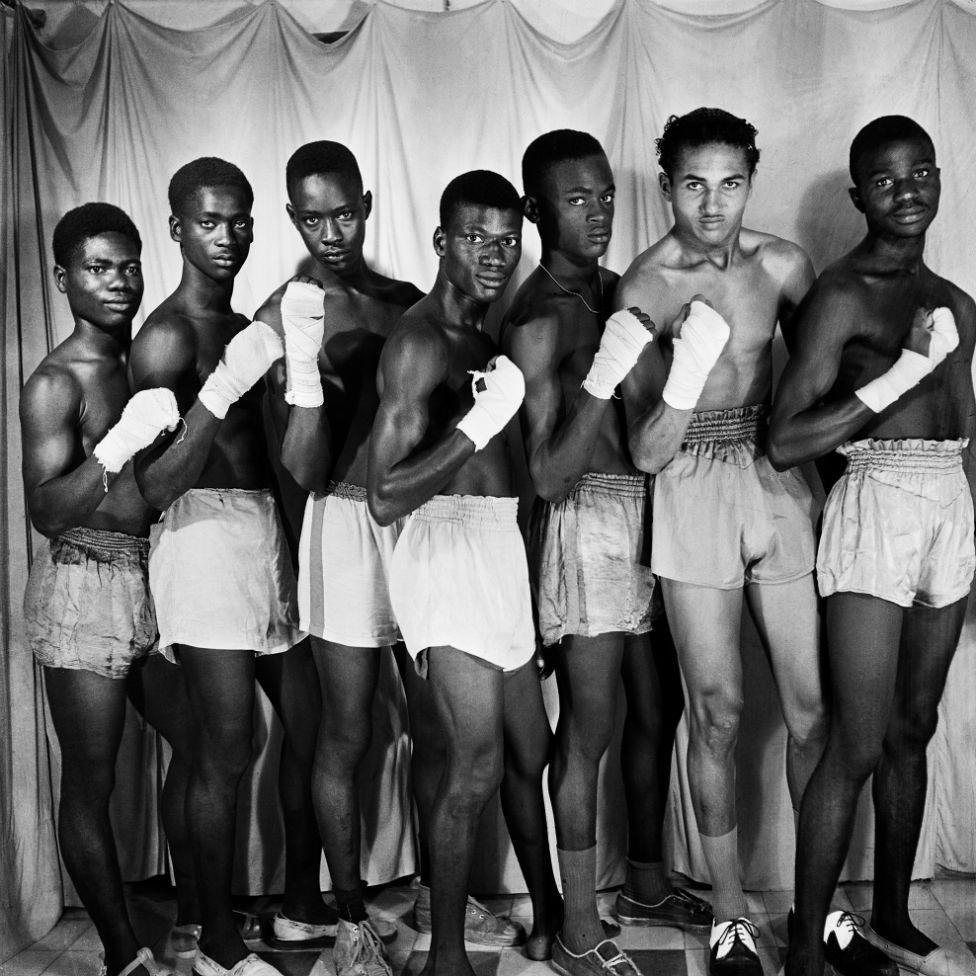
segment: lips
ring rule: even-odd
[[[349,251],[329,251],[327,252],[320,252],[319,256],[320,260],[330,262],[338,262],[344,259],[348,256]]]
[[[477,275],[477,280],[481,282],[484,286],[492,289],[502,287],[506,284],[509,276],[503,275]]]
[[[213,257],[213,262],[219,266],[224,267],[235,267],[240,265],[241,261],[239,257],[231,255],[222,254]]]
[[[128,298],[120,298],[107,300],[103,304],[108,308],[117,311],[126,311],[138,305],[138,300],[134,297]]]
[[[587,236],[590,241],[597,244],[605,244],[609,242],[611,238],[611,233],[608,231],[602,232],[588,234]]]
[[[921,207],[913,207],[895,211],[893,216],[897,220],[907,222],[911,222],[917,220],[927,212],[927,208]]]

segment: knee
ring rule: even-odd
[[[504,772],[504,766],[501,747],[486,747],[472,753],[457,753],[451,756],[444,792],[446,801],[455,809],[475,807],[479,810],[500,787]]]
[[[211,781],[232,782],[238,781],[248,767],[252,757],[252,748],[250,730],[237,736],[225,735],[207,738],[199,743],[194,758],[194,769],[205,778]]]
[[[541,780],[543,772],[549,761],[552,739],[551,733],[546,732],[530,742],[520,742],[516,748],[507,748],[504,755],[505,775],[513,774],[523,779]]]
[[[800,746],[804,746],[818,742],[822,743],[827,734],[828,728],[827,712],[823,700],[818,697],[811,697],[811,699],[796,701],[787,716],[787,725],[789,734],[792,740]]]
[[[724,688],[716,688],[694,701],[690,710],[691,720],[691,733],[694,739],[710,752],[723,753],[734,748],[738,735],[743,704],[742,696]]]
[[[832,730],[828,745],[828,755],[833,768],[852,782],[863,783],[874,771],[882,756],[883,746],[881,741],[857,735],[846,735],[841,732],[837,734]]]
[[[323,720],[317,757],[327,765],[357,766],[367,754],[372,740],[372,723],[370,715],[353,717],[345,716],[334,716]]]
[[[891,718],[885,738],[884,748],[886,753],[902,756],[905,752],[924,751],[935,733],[938,721],[938,712],[937,705],[930,707],[916,705],[911,708],[900,710]]]
[[[62,755],[61,798],[61,806],[83,804],[88,807],[107,806],[115,784],[115,764],[102,762],[77,762]]]
[[[598,764],[608,747],[613,734],[615,722],[615,711],[608,707],[597,711],[592,710],[572,712],[568,711],[560,716],[556,732],[556,749],[566,763],[572,757],[577,757],[589,764]]]

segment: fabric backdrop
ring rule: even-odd
[[[66,47],[33,30],[25,16],[0,15],[5,50],[2,207],[3,392],[0,641],[0,960],[44,932],[70,893],[57,860],[52,812],[58,759],[44,714],[42,685],[24,646],[20,605],[33,544],[21,485],[17,401],[24,378],[72,326],[66,302],[51,288],[50,236],[60,213],[89,199],[109,200],[129,211],[143,234],[146,293],[140,321],[179,280],[179,250],[167,235],[166,185],[175,168],[197,155],[216,154],[240,164],[255,187],[255,244],[238,282],[234,305],[248,314],[305,260],[304,248],[285,217],[284,167],[289,154],[304,141],[334,137],[353,148],[376,200],[368,231],[367,253],[380,269],[429,288],[436,266],[430,242],[440,190],[466,168],[494,168],[518,184],[521,152],[534,135],[559,126],[587,129],[603,141],[617,177],[617,213],[607,266],[618,270],[669,228],[668,212],[657,189],[653,141],[669,115],[710,103],[745,116],[758,125],[762,154],[747,223],[800,242],[820,269],[858,239],[861,224],[846,195],[846,152],[854,132],[873,116],[894,112],[912,115],[932,132],[943,169],[942,209],[929,240],[929,263],[972,293],[976,288],[971,236],[976,204],[970,170],[976,151],[973,6],[944,0],[821,3],[816,0],[705,0],[695,11],[690,0],[619,2],[575,41],[557,41],[522,11],[541,4],[489,1],[449,12],[407,10],[387,3],[345,5],[345,35],[332,45],[319,41],[280,4],[223,5],[211,26],[181,31],[144,17],[154,5],[110,3],[84,21],[84,33]],[[748,722],[740,746],[741,847],[747,886],[788,887],[792,882],[792,824],[783,776],[784,736],[769,675],[750,641]],[[931,875],[937,866],[976,871],[974,828],[976,640],[971,619],[953,669],[930,762],[932,790],[915,875]],[[166,755],[134,721],[120,767],[116,818],[128,876],[154,873],[165,863],[153,799]],[[243,825],[240,891],[280,890],[280,837],[273,792],[274,749],[268,748],[250,780]],[[619,881],[625,840],[618,768],[607,761],[600,828],[601,884]],[[706,877],[684,779],[675,775],[669,836],[674,866],[694,877]],[[498,819],[487,819],[474,887],[482,891],[522,885]],[[364,868],[373,883],[413,868],[408,827],[399,824],[379,863]],[[848,863],[848,876],[870,877],[872,848],[866,809]],[[404,738],[392,720],[384,766],[396,795]],[[539,258],[536,234],[527,227],[520,280]],[[175,4],[165,4],[168,22],[182,23]],[[259,740],[278,741],[265,724]]]

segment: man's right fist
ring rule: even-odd
[[[134,454],[153,443],[161,431],[174,429],[180,419],[179,410],[173,392],[166,388],[154,388],[137,392],[127,403],[118,421],[94,447],[93,455],[108,473],[117,473]]]
[[[654,339],[654,323],[637,307],[616,311],[606,322],[599,346],[590,369],[582,384],[583,388],[596,398],[607,400],[611,398],[617,385],[621,383],[636,363],[645,346]]]
[[[271,365],[285,353],[282,341],[271,327],[260,321],[254,321],[234,337],[226,346],[221,360],[205,382],[198,396],[201,403],[218,419],[224,419],[230,406],[243,396],[267,371]]]
[[[730,328],[721,315],[703,300],[696,297],[690,304],[689,311],[680,328],[680,336],[673,340],[673,359],[670,372],[662,394],[664,401],[675,409],[684,410],[695,408],[709,374],[721,354],[730,336]]]
[[[319,285],[308,281],[293,280],[288,283],[280,304],[280,310],[283,327],[287,378],[285,397],[286,402],[295,406],[313,408],[323,405],[324,397],[318,365],[318,356],[324,333],[324,291]]]
[[[480,450],[498,433],[504,428],[520,406],[525,396],[525,384],[522,372],[507,356],[498,355],[490,361],[485,371],[470,371],[472,376],[472,389],[475,401],[474,406],[457,424],[457,428],[474,442],[476,451]]]

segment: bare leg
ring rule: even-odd
[[[323,712],[315,758],[313,786],[316,811],[341,918],[357,923],[366,919],[360,874],[361,856],[361,827],[359,798],[356,783],[357,771],[369,748],[372,736],[372,705],[378,680],[381,649],[348,647],[311,637],[312,647],[321,685]]]
[[[44,671],[49,706],[61,750],[62,766],[58,832],[62,858],[81,899],[89,913],[105,949],[105,962],[108,974],[116,974],[133,960],[141,944],[136,938],[127,911],[117,853],[108,813],[109,799],[115,782],[115,762],[124,727],[127,682],[80,670],[45,667]],[[142,966],[136,972],[143,976]]]
[[[161,799],[162,818],[174,870],[177,900],[176,925],[199,923],[201,916],[197,891],[192,848],[186,821],[186,796],[193,751],[193,721],[182,669],[169,661],[161,654],[155,654],[146,660],[143,666],[130,672],[127,688],[130,699],[147,721],[166,739],[172,750]]]
[[[549,945],[563,922],[563,905],[553,874],[543,796],[543,771],[548,762],[552,736],[542,699],[539,672],[533,659],[516,672],[504,676],[504,774],[501,786],[501,801],[512,842],[530,893],[533,909],[533,927],[530,938],[544,940]]]
[[[938,706],[963,625],[967,600],[939,609],[915,607],[904,613],[893,709],[885,735],[882,755],[873,779],[876,829],[874,901],[871,926],[884,937],[907,950],[925,956],[937,946],[912,924],[908,911],[908,894],[924,809],[927,785],[926,749],[938,722]]]
[[[786,964],[788,976],[824,976],[823,926],[848,847],[859,792],[879,761],[894,697],[899,644],[904,610],[893,603],[863,594],[837,593],[825,599],[831,688],[831,721],[826,748],[810,780],[802,800],[797,847],[795,925]]]
[[[612,633],[593,637],[568,636],[555,652],[560,708],[549,775],[549,785],[555,820],[565,903],[565,919],[559,938],[572,953],[579,954],[591,949],[606,938],[597,910],[595,890],[596,879],[591,855],[582,855],[595,849],[598,768],[614,731],[615,706],[624,642],[622,633]]]
[[[794,581],[772,585],[751,585],[746,588],[747,602],[774,674],[788,732],[787,759],[787,781],[794,811],[799,811],[803,793],[826,745],[827,725],[821,680],[821,664],[819,652],[819,623],[813,579],[811,574]]]
[[[254,655],[252,651],[204,649],[181,645],[178,649],[194,718],[195,748],[188,786],[186,815],[194,856],[203,930],[199,942],[201,951],[228,969],[248,954],[233,919],[231,893],[238,785],[251,757],[252,715],[254,699]]]
[[[687,765],[693,805],[713,888],[712,898],[716,921],[745,916],[747,907],[740,883],[736,844],[735,776],[734,755],[742,706],[742,670],[740,648],[742,590],[722,590],[661,579],[681,669],[688,691],[689,743]]]
[[[447,764],[431,811],[430,834],[432,921],[433,929],[430,953],[423,972],[429,976],[474,976],[464,948],[464,923],[468,881],[478,821],[485,805],[500,785],[503,772],[503,672],[451,647],[436,647],[428,650],[431,690],[447,748]]]
[[[280,719],[285,732],[279,770],[279,793],[284,819],[286,873],[282,912],[287,918],[312,923],[334,922],[334,916],[321,898],[319,876],[322,842],[319,835],[312,798],[312,778],[321,707],[316,670],[308,643],[304,640],[284,653],[258,656],[255,667],[256,676]]]

